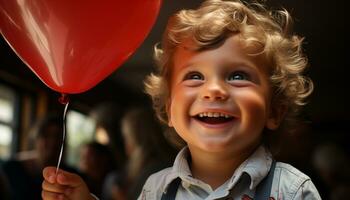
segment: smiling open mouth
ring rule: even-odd
[[[229,122],[233,120],[235,118],[231,116],[226,114],[220,113],[213,112],[215,113],[209,112],[205,112],[207,113],[201,113],[195,116],[196,119],[204,123],[211,124],[220,124]]]

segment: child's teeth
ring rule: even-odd
[[[200,112],[199,117],[223,117],[227,118],[231,117],[229,115],[217,112],[207,112],[205,113],[201,113]]]

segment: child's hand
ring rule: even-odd
[[[61,170],[60,169],[56,175],[56,167],[46,167],[43,171],[44,180],[42,184],[42,196],[43,200],[93,200],[95,199],[91,196],[87,186],[80,176]]]

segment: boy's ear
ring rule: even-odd
[[[173,127],[171,119],[171,108],[170,110],[171,105],[171,101],[172,100],[168,99],[166,105],[166,110],[168,121],[168,125],[169,127]]]
[[[266,122],[266,127],[271,130],[276,130],[280,125],[280,124],[285,116],[287,112],[288,108],[288,106],[283,104],[278,104],[277,106],[273,107],[270,109],[270,113],[268,118]]]

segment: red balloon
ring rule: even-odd
[[[146,37],[155,21],[161,5],[161,0],[42,0],[0,0],[0,29],[3,36],[16,53],[45,84],[52,89],[61,93],[78,93],[83,92],[93,87],[120,66],[138,47]]]

